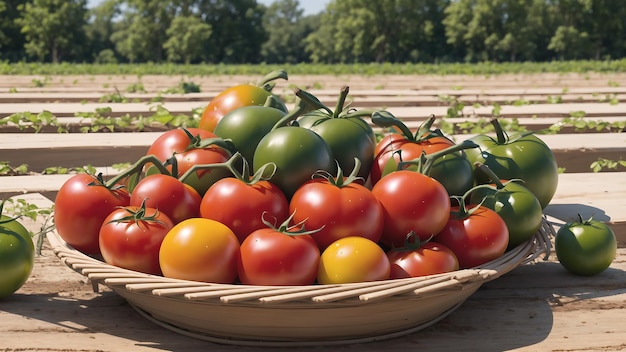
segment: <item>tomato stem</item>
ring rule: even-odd
[[[505,131],[503,129],[498,119],[494,117],[490,121],[491,123],[494,127],[497,139],[497,143],[500,144],[506,144],[509,138]]]
[[[450,146],[442,150],[428,154],[424,152],[417,158],[412,160],[406,161],[400,161],[397,166],[397,169],[400,170],[405,168],[410,165],[417,165],[417,171],[425,175],[429,175],[435,161],[439,158],[445,155],[460,151],[465,149],[469,149],[478,147],[478,145],[472,141],[466,140],[461,143]]]
[[[269,73],[262,78],[256,85],[266,90],[271,92],[275,85],[275,80],[280,79],[288,80],[288,76],[286,71],[281,69],[282,70],[276,70]]]
[[[185,173],[178,178],[181,182],[185,182],[186,179],[196,172],[200,170],[204,170],[218,168],[225,168],[229,170],[235,177],[241,180],[244,180],[244,177],[234,166],[235,163],[243,159],[243,156],[237,152],[230,157],[227,161],[221,163],[203,164],[195,164],[188,169]]]
[[[338,118],[343,111],[344,109],[345,102],[349,93],[349,87],[346,85],[341,88],[339,97],[336,104],[334,112],[332,114],[332,118]]]
[[[122,172],[116,176],[112,178],[106,183],[102,181],[102,185],[109,189],[111,189],[117,185],[120,181],[127,177],[134,175],[139,175],[147,163],[151,163],[158,169],[161,174],[168,175],[172,175],[165,166],[156,156],[152,155],[147,155],[141,158],[127,169]]]
[[[406,139],[410,141],[414,141],[415,137],[409,128],[403,122],[387,111],[375,111],[371,116],[371,122],[380,127],[395,127],[399,129],[401,133]]]

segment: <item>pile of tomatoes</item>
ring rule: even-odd
[[[265,81],[261,86],[239,85],[226,90],[208,104],[197,128],[175,129],[163,133],[147,151],[146,156],[120,175],[106,181],[100,176],[77,174],[61,187],[55,201],[55,225],[60,236],[71,246],[89,255],[101,255],[106,263],[150,274],[195,281],[260,285],[310,285],[373,281],[442,273],[483,265],[531,238],[540,226],[543,210],[555,193],[558,174],[554,156],[548,147],[532,133],[507,135],[495,119],[496,138],[482,135],[457,143],[433,128],[434,116],[414,132],[387,111],[358,111],[345,106],[349,88],[341,88],[335,109],[326,108],[315,96],[296,88],[296,106],[289,112],[280,98],[271,93],[271,84]],[[377,125],[386,132],[377,135],[371,126]],[[273,74],[274,78],[285,78],[283,74]]]

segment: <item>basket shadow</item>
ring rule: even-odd
[[[563,302],[573,302],[580,305],[592,304],[591,299],[611,296],[626,292],[624,285],[626,278],[626,272],[619,269],[609,268],[592,280],[588,277],[581,277],[568,273],[558,262],[546,261],[530,265],[523,265],[496,280],[486,283],[455,312],[445,319],[427,329],[405,337],[379,344],[379,348],[388,347],[392,350],[405,350],[407,346],[433,351],[502,351],[526,348],[544,341],[552,332],[555,322],[555,311],[568,309]]]
[[[594,219],[600,221],[607,222],[611,221],[611,217],[607,215],[605,211],[599,208],[582,204],[569,203],[567,204],[550,204],[544,209],[544,213],[564,222],[577,221],[576,215],[579,214],[584,219],[588,219],[593,216]]]

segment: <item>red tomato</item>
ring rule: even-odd
[[[400,247],[404,246],[406,235],[411,232],[415,233],[421,241],[426,241],[440,232],[448,221],[451,203],[447,192],[442,184],[430,177],[413,171],[401,170],[392,173],[384,177],[372,187],[372,192],[382,206],[384,217],[384,228],[380,242],[389,247]]]
[[[458,270],[459,268],[459,263],[457,258],[453,251],[447,247],[441,244],[433,242],[427,242],[420,245],[419,248],[411,249],[394,249],[387,251],[387,256],[391,264],[390,279],[394,279],[423,276],[445,273]]]
[[[236,178],[223,178],[210,187],[202,198],[200,206],[200,216],[218,221],[228,226],[241,242],[249,235],[256,230],[268,227],[262,221],[264,215],[268,219],[275,219],[278,224],[289,218],[289,206],[287,198],[281,190],[271,182],[263,180],[250,184]]]
[[[125,188],[116,188],[110,189],[105,186],[102,180],[94,176],[86,174],[76,174],[66,181],[59,190],[55,199],[54,214],[54,222],[59,235],[65,242],[81,252],[89,254],[100,254],[99,243],[99,232],[105,218],[119,206],[129,206],[130,196]]]
[[[353,182],[339,186],[324,178],[317,178],[306,183],[298,188],[291,199],[289,213],[293,214],[293,222],[298,223],[306,220],[307,229],[322,229],[311,235],[322,251],[336,240],[350,236],[361,236],[376,242],[380,240],[383,228],[383,212],[381,206],[370,190],[362,185]]]
[[[238,273],[240,281],[244,284],[261,285],[309,285],[314,283],[316,279],[320,256],[320,252],[316,242],[307,234],[291,235],[284,233],[272,228],[265,228],[254,231],[241,243],[240,249],[241,253],[238,265]]]
[[[199,216],[201,197],[192,187],[171,176],[162,174],[153,174],[147,176],[139,181],[131,194],[130,205],[139,206],[145,202],[146,207],[155,208],[164,213],[176,224],[186,219]]]
[[[237,262],[239,254],[239,243],[233,232],[225,225],[211,219],[197,218],[192,218],[175,225],[167,234],[163,240],[159,253],[160,266],[165,277],[204,282],[225,283],[234,283],[237,276]]]
[[[392,134],[386,136],[378,142],[375,148],[374,161],[370,173],[370,179],[373,185],[385,175],[396,170],[401,158],[406,161],[418,158],[424,153],[428,154],[445,149],[453,145],[454,142],[444,137],[433,137],[416,141],[412,141],[400,134]],[[396,152],[400,151],[400,155]]]
[[[165,132],[154,141],[147,151],[147,155],[154,155],[160,160],[164,162],[173,156],[177,159],[178,174],[173,176],[180,177],[192,167],[197,164],[212,164],[225,162],[230,158],[231,153],[225,149],[217,145],[210,145],[206,147],[198,147],[197,143],[201,140],[217,137],[211,132],[196,128],[189,128],[185,129],[194,137],[191,139],[184,129],[174,129]],[[230,172],[223,169],[208,169],[206,170],[200,170],[184,181],[189,184],[201,195],[216,181],[222,178],[230,176]],[[172,172],[172,166],[167,166],[168,170]],[[147,173],[151,173],[149,169]]]
[[[509,236],[508,230],[505,222],[496,212],[483,206],[479,206],[474,212],[469,215],[458,217],[451,215],[449,220],[443,229],[436,237],[436,241],[450,248],[456,255],[459,261],[459,265],[461,269],[469,268],[481,265],[497,258],[504,254],[508,246]],[[459,206],[453,206],[451,212],[459,212]]]
[[[174,225],[166,214],[155,209],[143,206],[129,206],[116,209],[107,216],[103,223],[99,233],[99,242],[103,259],[109,264],[127,269],[155,275],[161,275],[159,260],[159,250],[164,237]]]

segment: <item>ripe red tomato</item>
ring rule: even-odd
[[[321,284],[337,284],[388,280],[390,273],[390,263],[383,249],[376,243],[366,238],[358,236],[351,236],[342,238],[334,242],[323,251],[320,259],[318,271],[318,282]]]
[[[389,247],[400,247],[404,246],[406,235],[411,232],[415,233],[421,241],[426,241],[440,232],[448,221],[450,209],[450,200],[447,192],[441,183],[425,175],[413,171],[399,170],[384,177],[372,187],[372,192],[382,206],[384,217],[384,228],[380,242]]]
[[[99,232],[99,243],[102,255],[106,263],[127,269],[155,275],[161,275],[159,260],[159,250],[164,237],[174,225],[167,215],[154,208],[150,208],[143,206],[132,206],[117,208],[106,217]]]
[[[205,147],[199,144],[202,141],[211,138],[218,138],[211,132],[197,128],[188,128],[186,129],[174,129],[165,132],[155,140],[149,148],[146,154],[156,156],[160,161],[164,162],[174,156],[177,162],[178,174],[172,176],[180,177],[193,166],[199,164],[212,164],[226,162],[231,156],[231,152],[215,144],[210,145]],[[190,185],[201,195],[216,181],[222,178],[230,176],[229,170],[221,169],[209,169],[198,171],[188,178],[184,182]],[[171,172],[173,167],[171,165],[166,168]],[[147,173],[155,173],[148,169]]]
[[[505,222],[496,212],[483,206],[479,206],[475,211],[468,215],[463,215],[459,217],[451,215],[449,220],[443,229],[436,237],[436,241],[448,247],[456,254],[461,269],[475,267],[481,265],[497,258],[504,254],[508,246],[509,236],[508,230]],[[450,209],[452,213],[460,211],[459,206],[455,206]]]
[[[91,254],[100,254],[99,243],[99,232],[104,220],[112,211],[121,206],[129,206],[130,196],[126,188],[107,188],[102,179],[88,174],[76,174],[66,181],[59,190],[55,199],[54,222],[59,235],[67,244],[84,253]]]
[[[382,177],[391,172],[395,171],[400,160],[400,156],[404,160],[412,160],[418,158],[424,153],[428,154],[445,149],[453,145],[454,142],[444,137],[433,137],[416,141],[410,140],[399,134],[392,134],[384,137],[377,145],[375,149],[375,155],[370,174],[372,184],[375,184]],[[401,154],[397,154],[399,150]]]
[[[447,247],[439,243],[429,241],[420,245],[417,249],[405,248],[392,249],[387,251],[387,256],[391,264],[390,279],[394,279],[423,276],[445,273],[458,270],[459,268],[459,263],[457,258],[453,251]]]
[[[204,282],[225,283],[234,283],[237,276],[237,262],[239,255],[239,243],[233,232],[225,225],[211,219],[197,218],[191,218],[178,223],[168,232],[163,240],[159,253],[160,267],[165,277]]]
[[[159,174],[153,174],[147,176],[139,181],[132,192],[129,205],[138,206],[145,202],[146,207],[155,208],[164,213],[176,224],[189,218],[199,217],[201,198],[197,191],[190,186],[169,175]]]
[[[293,214],[293,222],[298,223],[306,220],[307,229],[321,229],[311,235],[322,251],[329,245],[339,239],[350,236],[361,236],[376,242],[380,240],[383,228],[383,213],[381,205],[369,189],[362,185],[354,182],[346,184],[337,184],[335,179],[317,178],[302,185],[294,194],[290,202],[289,213]]]
[[[241,243],[240,249],[241,253],[238,265],[238,273],[241,283],[256,285],[309,285],[315,283],[320,256],[320,252],[316,243],[310,235],[304,234],[291,235],[276,229],[267,227],[253,232]]]
[[[242,243],[246,237],[256,230],[268,227],[262,221],[263,216],[275,219],[279,224],[289,217],[289,205],[286,196],[276,185],[268,181],[264,180],[253,183],[247,183],[237,178],[225,178],[218,181],[210,187],[202,198],[200,206],[200,216],[218,221],[228,226]]]

